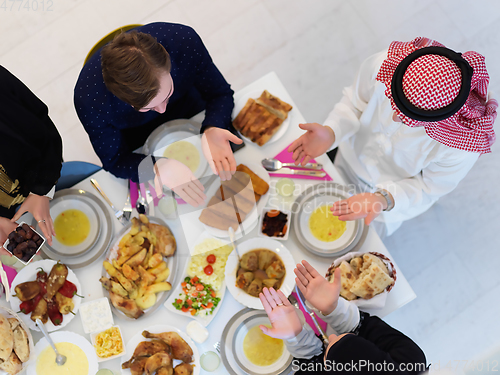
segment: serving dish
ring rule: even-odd
[[[217,293],[216,297],[221,298],[218,304],[212,313],[207,315],[192,315],[188,312],[184,312],[175,308],[173,304],[179,297],[182,292],[182,288],[183,288],[181,283],[187,275],[188,266],[191,260],[191,256],[189,255],[186,261],[182,276],[179,283],[172,291],[169,297],[165,303],[166,309],[172,312],[198,321],[201,325],[205,327],[209,325],[219,311],[222,305],[226,291],[226,280],[223,281],[219,291],[215,292]],[[197,241],[195,246],[203,241],[212,237],[208,232],[202,233]],[[220,239],[216,239],[225,245],[228,245],[228,242]],[[233,253],[230,254],[228,258],[232,256]]]
[[[95,375],[99,369],[97,356],[91,343],[83,337],[71,331],[60,331],[49,334],[55,344],[63,342],[71,343],[79,347],[85,354],[87,358],[89,367],[88,375]],[[44,337],[35,344],[35,357],[38,358],[43,351],[50,345]],[[37,375],[36,366],[37,368],[37,363],[34,359],[27,368],[27,375]]]
[[[274,239],[280,241],[285,241],[288,239],[290,231],[291,225],[291,215],[292,217],[291,211],[281,209],[273,208],[264,208],[261,212],[259,220],[259,224],[258,233],[259,237],[268,238]],[[269,236],[263,233],[263,225],[266,213],[267,213],[272,210],[276,211],[280,211],[282,213],[287,215],[286,230],[286,231],[283,237],[273,236]]]
[[[33,259],[40,251],[45,244],[46,244],[46,240],[44,236],[41,234],[41,230],[37,231],[32,226],[31,229],[39,236],[42,241],[35,252],[30,258],[29,260],[25,261],[18,257],[13,254],[8,248],[10,241],[9,239],[6,240],[3,245],[4,249],[10,253],[8,254],[10,254],[21,263],[25,265],[29,264]],[[16,230],[24,224],[28,224],[23,221],[21,221],[16,228]]]
[[[130,223],[124,226],[116,235],[111,245],[106,253],[106,257],[105,260],[111,262],[118,257],[119,243],[122,238],[129,232],[133,224],[131,221]],[[144,318],[155,312],[166,300],[172,291],[173,290],[165,291],[156,294],[156,301],[153,306],[145,310],[140,318]],[[173,285],[176,276],[178,271],[177,270],[178,257],[176,253],[174,255],[163,259],[165,261],[170,272],[166,281]],[[169,229],[172,234],[173,234],[168,225],[161,219],[157,217],[148,216],[149,222],[163,226]],[[119,310],[111,303],[111,308],[114,314],[124,319],[131,320],[136,320],[127,316],[123,312]],[[109,277],[109,275],[103,266],[101,276],[105,277]],[[104,296],[111,300],[109,292],[103,288]]]
[[[113,326],[91,333],[90,338],[91,336],[91,343],[95,351],[96,341],[96,339],[99,334],[105,331],[110,328],[117,328],[119,332],[123,347],[123,351],[121,353],[117,354],[111,356],[106,358],[102,358],[97,355],[97,360],[99,363],[108,361],[117,358],[125,356],[127,353],[125,345],[125,342],[123,338],[123,334],[119,326],[117,325],[113,325]]]
[[[309,218],[313,211],[318,207],[324,205],[330,205],[339,200],[346,199],[351,196],[346,186],[331,182],[322,182],[306,189],[302,194],[298,196],[294,204],[294,208],[293,229],[299,243],[308,250],[314,254],[324,257],[337,257],[354,250],[360,247],[363,243],[368,231],[368,227],[364,225],[364,220],[360,219],[346,222],[346,230],[340,238],[334,241],[328,242],[321,241],[314,237],[309,228]]]
[[[68,201],[68,204],[84,205],[88,206],[97,213],[97,217],[99,222],[99,232],[95,241],[92,245],[89,245],[88,249],[78,254],[61,252],[59,250],[46,245],[42,248],[42,255],[46,258],[60,261],[73,269],[82,268],[92,263],[101,257],[107,250],[113,237],[114,229],[113,222],[108,209],[101,200],[92,194],[81,189],[64,189],[55,193],[53,200],[51,202],[51,206],[61,204],[58,202],[63,202]],[[34,220],[31,224],[39,231],[38,223]]]
[[[12,310],[2,306],[0,306],[0,314],[7,318],[7,319],[11,318],[15,318],[20,324],[23,329],[26,333],[28,338],[28,342],[30,353],[28,361],[24,362],[21,370],[19,373],[23,372],[35,359],[36,361],[35,349],[33,339],[31,332],[25,323],[18,314],[13,311]],[[8,373],[0,368],[0,375],[7,375]]]
[[[236,101],[233,111],[232,116],[233,121],[246,104],[249,98],[255,99],[259,98],[264,90],[254,90],[256,91],[251,91],[243,95],[240,99]],[[266,142],[264,146],[272,143],[276,141],[282,137],[286,132],[290,124],[290,116],[294,109],[292,109],[288,114],[287,118],[283,122],[277,132]],[[241,137],[246,141],[250,143],[254,143],[251,140],[240,133]]]
[[[19,271],[12,282],[12,289],[14,292],[15,286],[24,282],[35,281],[39,268],[43,269],[48,274],[50,274],[52,267],[58,262],[46,259],[34,262],[31,263]],[[73,314],[68,314],[64,315],[61,325],[56,326],[49,320],[45,325],[48,332],[52,332],[62,329],[74,319],[78,311],[82,298],[75,295],[72,299],[74,304]],[[77,289],[77,294],[83,295],[81,286],[78,279],[69,266],[68,271],[67,280],[76,285]],[[23,321],[31,330],[40,331],[36,323],[31,320],[31,314],[28,315],[24,314],[19,315]],[[12,311],[20,311],[20,307],[21,301],[16,296],[12,296],[10,303]]]
[[[194,364],[193,375],[199,375],[200,371],[200,357],[198,349],[194,343],[191,339],[187,334],[176,327],[171,326],[167,325],[155,325],[142,329],[133,336],[126,344],[125,350],[130,355],[121,357],[120,363],[122,364],[127,361],[133,354],[138,344],[144,341],[150,341],[142,335],[143,331],[148,331],[148,332],[157,334],[165,332],[177,332],[181,338],[185,340],[186,342],[191,348],[193,352],[193,360],[192,364]],[[126,375],[131,375],[130,369],[121,369],[121,374]],[[174,367],[182,362],[180,360],[174,359],[173,362]]]
[[[221,350],[220,350],[222,361],[227,371],[232,375],[239,375],[243,374],[256,375],[270,375],[287,374],[291,372],[293,358],[285,347],[282,355],[279,360],[269,366],[257,366],[248,361],[243,352],[242,347],[242,341],[249,329],[260,324],[270,324],[267,314],[264,311],[247,308],[242,310],[232,317],[224,328],[221,338]]]
[[[247,240],[238,245],[238,252],[240,257],[250,251],[258,249],[267,249],[277,254],[281,259],[285,266],[286,272],[282,283],[280,289],[286,296],[290,295],[295,285],[295,276],[293,271],[296,264],[292,255],[288,249],[281,243],[275,240],[276,239],[256,237]],[[225,273],[226,284],[229,291],[238,302],[250,308],[260,310],[264,309],[259,298],[251,296],[241,289],[236,286],[236,276],[239,266],[238,257],[234,256],[230,256],[226,264]]]

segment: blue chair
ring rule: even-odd
[[[68,162],[63,162],[61,171],[61,175],[56,185],[56,191],[64,189],[69,188],[80,182],[91,175],[102,169],[102,167],[96,165],[91,163],[79,161],[70,161]]]

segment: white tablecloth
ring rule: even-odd
[[[285,134],[278,140],[262,147],[249,143],[235,154],[236,162],[241,163],[251,161],[258,162],[267,157],[273,157],[303,133],[297,124],[306,122],[283,85],[275,73],[270,73],[235,94],[235,104],[242,97],[251,92],[266,89],[295,107],[290,114],[290,125]],[[395,286],[388,296],[386,305],[383,309],[367,311],[373,314],[382,317],[410,302],[416,296],[399,268],[374,230],[370,229],[363,245],[359,251],[375,251],[387,255],[395,265],[398,277]],[[124,320],[114,316],[115,322],[122,330],[126,343],[134,334],[152,325],[163,324],[173,325],[183,330],[192,319],[168,312],[162,305],[152,316],[134,321]],[[220,310],[208,327],[210,335],[207,341],[198,346],[200,354],[214,349],[214,344],[220,340],[223,329],[230,318],[244,307],[235,300],[227,290]],[[74,270],[82,285],[85,302],[103,297],[103,290],[99,281],[102,270],[102,258],[87,267]],[[123,207],[127,192],[127,181],[117,178],[102,170],[91,177],[96,179],[116,207]],[[310,263],[323,275],[333,261],[316,256],[301,248],[292,232],[287,241],[282,242],[293,255],[295,263],[305,259]],[[180,220],[166,220],[176,237],[179,249],[186,249],[187,245]],[[316,159],[318,163],[322,163],[325,169],[335,182],[342,184],[342,179],[327,156],[323,155]],[[80,334],[90,339],[89,335],[84,334],[80,318],[76,316],[64,329]],[[114,359],[100,364],[100,368],[108,368],[119,374],[121,370],[120,359]],[[74,186],[94,194],[102,199],[91,186],[89,178]],[[305,180],[295,179],[296,185],[312,184],[314,180]],[[222,363],[213,374],[228,374]],[[187,258],[181,255],[178,270],[183,270]],[[243,238],[251,238],[257,235],[257,227]],[[113,219],[116,234],[122,226],[117,220]],[[41,334],[33,331],[33,336],[36,342],[41,338]],[[3,297],[0,304],[8,306]],[[110,207],[106,205],[113,217],[115,216]],[[181,214],[184,208],[179,204]],[[157,216],[163,217],[157,210]],[[207,373],[202,368],[201,373]],[[193,233],[194,237],[200,233]]]

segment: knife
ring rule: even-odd
[[[326,176],[326,172],[320,171],[311,171],[299,170],[283,169],[278,170],[280,171],[268,172],[271,174],[281,174],[298,175],[302,175],[314,177],[324,177]]]
[[[319,324],[315,316],[313,311],[310,310],[305,302],[304,296],[303,295],[298,287],[296,285],[295,290],[297,295],[299,299],[299,301],[303,308],[305,312],[309,314],[317,329],[319,333],[320,332],[323,339],[324,344],[328,346],[329,345],[329,341],[328,337],[325,332]]]

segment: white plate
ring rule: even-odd
[[[259,219],[259,214],[266,205],[270,194],[270,189],[258,200],[256,207],[253,208],[243,221],[235,232],[235,237],[238,238],[242,237],[242,228],[247,233],[254,229],[258,223]],[[269,173],[264,169],[260,163],[248,162],[243,163],[258,176],[270,185],[270,181],[271,181]],[[229,238],[228,232],[217,228],[211,227],[203,223],[205,230],[215,237],[224,238]],[[215,194],[221,185],[220,179],[216,179],[210,186],[205,193],[208,198],[207,203]]]
[[[89,368],[88,375],[95,375],[98,370],[98,365],[97,356],[92,345],[91,345],[87,339],[73,332],[67,331],[61,331],[50,334],[51,339],[56,343],[67,342],[77,345],[85,354],[88,360]],[[38,341],[35,347],[35,352],[36,358],[50,345],[44,337]],[[36,361],[33,361],[29,366],[27,370],[27,375],[37,375],[36,368]]]
[[[105,203],[94,195],[81,189],[64,189],[55,193],[54,198],[51,202],[52,204],[60,199],[82,200],[93,208],[94,208],[98,215],[100,224],[101,234],[90,250],[80,255],[62,255],[53,251],[47,244],[41,249],[44,256],[54,260],[59,260],[73,269],[85,267],[100,258],[106,251],[112,239],[114,231],[113,223],[116,219],[110,215],[109,210],[105,205]],[[33,220],[33,227],[38,228],[36,220]]]
[[[312,200],[309,201],[304,204],[299,214],[300,227],[303,228],[303,233],[306,240],[314,246],[324,250],[331,250],[346,247],[351,240],[352,242],[352,237],[356,228],[355,221],[346,221],[346,229],[342,236],[336,240],[330,242],[322,241],[316,238],[312,233],[309,226],[309,219],[314,210],[321,206],[326,205],[330,206],[335,202],[341,200],[341,197],[327,196],[317,196]]]
[[[249,239],[237,245],[240,257],[251,250],[260,249],[267,249],[276,253],[281,259],[285,265],[286,273],[280,289],[286,297],[290,295],[295,285],[295,275],[293,271],[295,267],[296,263],[290,251],[281,243],[273,239],[256,237]],[[251,296],[236,286],[236,276],[239,266],[237,256],[230,256],[226,264],[225,272],[227,287],[230,292],[237,301],[245,306],[255,309],[264,309],[259,298]]]
[[[58,262],[51,260],[42,260],[40,261],[32,262],[18,273],[12,282],[12,290],[14,294],[15,286],[24,282],[35,281],[38,270],[38,268],[42,268],[49,276],[52,268]],[[48,332],[52,332],[60,329],[66,326],[77,314],[82,298],[77,296],[73,296],[74,307],[73,311],[75,315],[70,313],[63,316],[63,320],[60,326],[54,326],[50,319],[48,321],[45,325]],[[68,273],[67,280],[76,285],[77,289],[77,294],[83,295],[80,283],[73,271],[68,266]],[[19,315],[24,322],[31,330],[40,331],[37,325],[31,319],[31,314],[28,315],[20,313]],[[20,311],[19,307],[22,302],[17,297],[13,296],[10,302],[12,310],[16,311]]]
[[[121,229],[116,235],[106,255],[106,260],[111,261],[118,257],[119,243],[123,236],[129,232],[132,226],[132,221],[131,221]],[[178,248],[173,256],[162,259],[167,262],[167,267],[170,269],[170,273],[166,281],[172,285],[177,274],[177,264],[178,258],[177,254]],[[171,289],[170,291],[162,292],[156,294],[157,300],[155,304],[148,309],[144,310],[144,314],[137,319],[145,318],[157,310],[165,301],[172,291]],[[119,310],[111,303],[111,308],[114,314],[121,318],[134,321],[135,319],[126,316],[123,312]],[[174,235],[169,226],[161,219],[156,217],[147,216],[151,223],[158,224],[167,227],[173,235]],[[107,277],[111,277],[102,266],[102,276]],[[111,301],[108,291],[103,288],[104,295]]]
[[[79,210],[86,215],[90,223],[90,231],[86,238],[82,243],[72,246],[65,245],[58,241],[56,236],[53,237],[53,243],[51,247],[53,251],[68,256],[74,255],[75,256],[81,255],[90,250],[98,239],[101,226],[99,217],[95,209],[87,200],[77,199],[61,199],[50,206],[50,212],[51,216],[55,220],[63,212],[69,209],[74,209]]]
[[[173,305],[173,304],[182,292],[182,287],[180,283],[184,281],[185,277],[187,277],[187,269],[191,258],[190,256],[187,260],[182,274],[183,276],[177,286],[172,292],[170,296],[164,305],[170,311],[183,316],[196,320],[205,327],[209,325],[220,309],[226,292],[226,283],[224,279],[220,289],[217,293],[217,295],[220,299],[219,303],[214,310],[212,314],[208,315],[200,316],[197,315],[193,316],[188,312],[182,312],[181,310],[177,310]],[[206,232],[204,232],[196,242],[196,244],[201,243],[204,239],[213,237]],[[227,245],[229,242],[219,239],[217,239]],[[228,258],[233,254],[232,252]]]
[[[259,90],[257,91],[252,91],[247,94],[243,96],[236,102],[234,107],[232,117],[233,121],[243,108],[247,102],[249,98],[255,99],[259,98],[264,90]],[[281,138],[285,133],[289,126],[290,122],[290,115],[293,110],[293,108],[288,114],[287,118],[284,120],[279,129],[264,145],[264,146],[274,142]],[[248,142],[252,142],[251,140],[240,133],[243,139]]]
[[[0,306],[0,314],[7,318],[16,318],[19,322],[21,326],[25,331],[28,337],[29,348],[30,350],[30,355],[28,361],[23,363],[21,372],[34,361],[36,360],[35,349],[31,332],[24,322],[20,317],[20,316],[13,311],[7,308]],[[7,375],[8,373],[0,369],[0,375]]]
[[[288,239],[290,231],[291,225],[291,211],[269,207],[265,207],[261,212],[260,216],[258,233],[259,237],[268,238],[274,239],[280,241],[285,241]],[[268,236],[262,232],[265,214],[272,210],[278,210],[283,213],[287,215],[287,229],[285,234],[283,237],[269,236]]]
[[[177,131],[165,135],[156,145],[153,155],[157,157],[164,157],[164,153],[166,148],[172,144],[179,141],[185,141],[190,143],[197,149],[199,156],[200,161],[197,169],[193,172],[194,176],[198,179],[204,175],[208,167],[208,163],[205,158],[202,151],[201,140],[201,135],[194,135],[190,132],[186,131]]]
[[[232,350],[235,360],[242,369],[249,373],[262,374],[266,374],[278,372],[281,369],[285,368],[290,364],[291,357],[283,342],[284,349],[280,358],[274,363],[268,366],[259,366],[252,363],[245,355],[243,349],[243,342],[249,330],[256,326],[263,325],[271,325],[270,321],[266,314],[260,315],[255,315],[245,320],[237,329],[232,341]]]
[[[120,364],[122,364],[130,359],[134,352],[138,344],[143,341],[148,341],[151,339],[146,339],[142,334],[143,331],[148,331],[156,334],[166,332],[177,332],[186,342],[191,348],[193,352],[193,356],[194,360],[192,363],[194,367],[193,371],[193,375],[199,375],[200,371],[200,356],[198,350],[196,346],[188,335],[184,332],[175,327],[166,325],[155,325],[142,329],[138,332],[127,342],[126,347],[126,352],[130,354],[121,358]],[[121,373],[124,375],[131,375],[130,369],[121,369]],[[183,361],[173,359],[173,363],[174,367]]]

